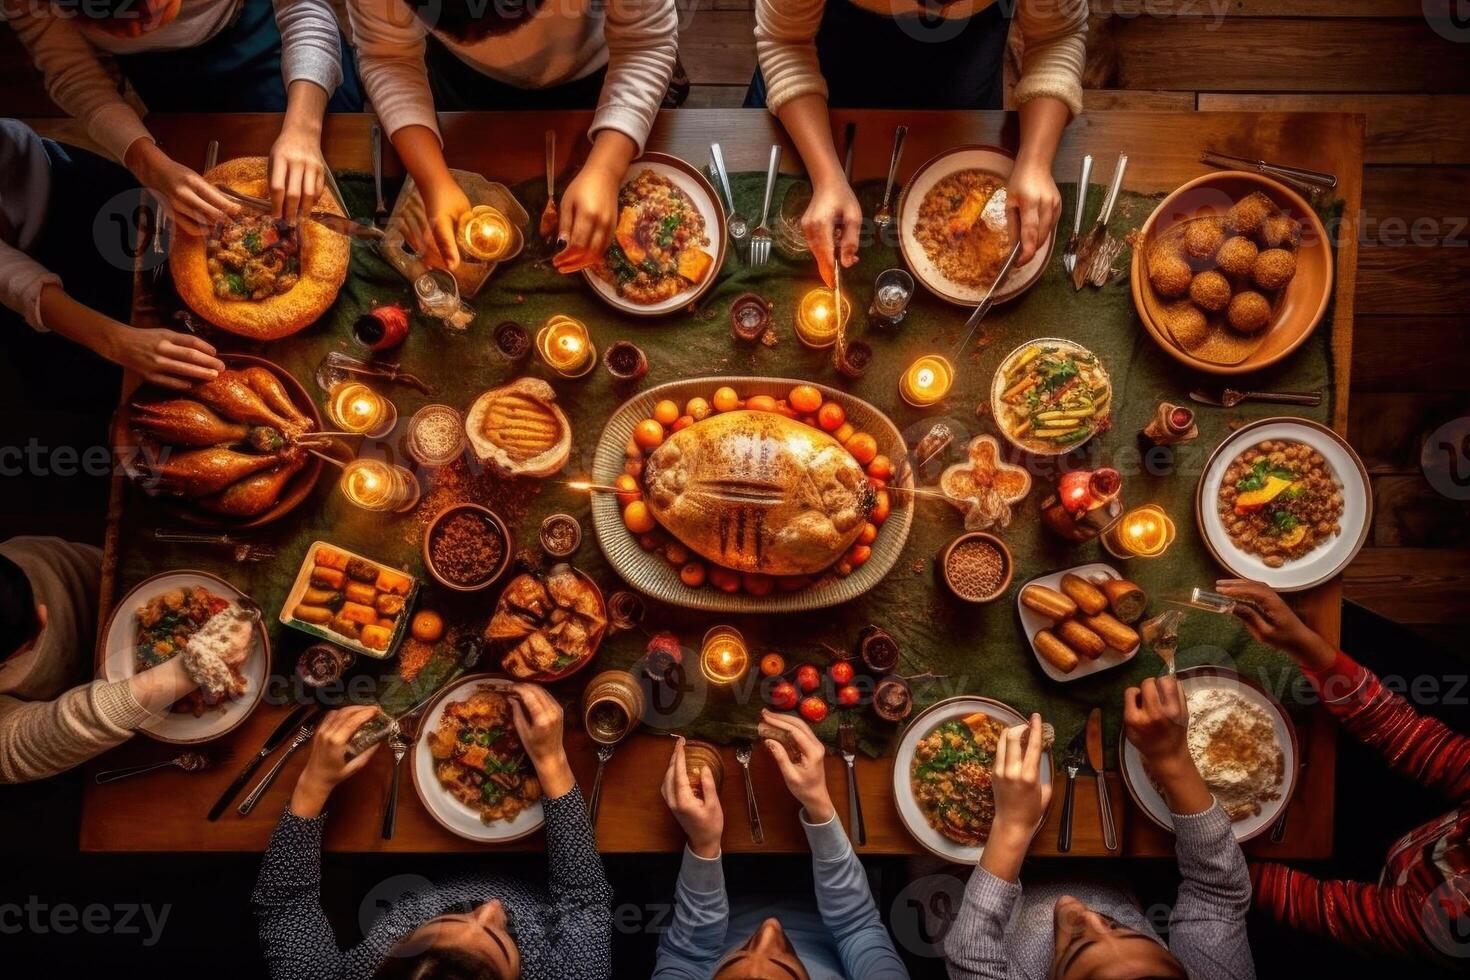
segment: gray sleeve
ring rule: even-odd
[[[282,76],[287,89],[295,80],[306,80],[317,84],[331,96],[342,80],[340,32],[334,11],[328,0],[274,0],[275,13],[282,40]]]
[[[1022,895],[1021,884],[1003,881],[982,868],[976,867],[967,885],[960,910],[944,941],[944,952],[949,976],[958,980],[1001,980],[1010,976],[1005,934]]]
[[[1247,937],[1246,918],[1251,902],[1251,889],[1246,861],[1232,831],[1231,821],[1217,803],[1200,814],[1172,816],[1176,837],[1176,852],[1182,880],[1170,923],[1170,949],[1196,980],[1252,980],[1256,976]]]
[[[728,927],[729,909],[721,858],[705,859],[696,855],[686,846],[676,889],[673,921],[660,937],[653,976],[657,980],[690,980],[711,975],[723,951]]]

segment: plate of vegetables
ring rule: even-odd
[[[1018,449],[1039,456],[1060,455],[1077,448],[1110,426],[1112,385],[1100,357],[1078,344],[1061,338],[1040,338],[1021,345],[1004,358],[993,379],[991,399],[993,416],[1003,435]]]

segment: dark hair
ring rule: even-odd
[[[448,946],[429,946],[425,948],[417,948],[411,942],[399,944],[414,951],[399,954],[396,947],[379,963],[372,976],[372,980],[514,980],[495,966],[464,950]]]
[[[23,570],[10,558],[0,554],[0,661],[4,660],[19,650],[35,633],[37,624],[35,599],[31,583]]]
[[[487,37],[507,34],[517,29],[536,16],[546,0],[406,0],[416,15],[430,31],[441,31],[464,43],[475,43]]]

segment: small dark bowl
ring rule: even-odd
[[[463,592],[477,592],[489,587],[502,577],[511,563],[514,547],[514,540],[510,530],[498,514],[481,505],[472,503],[461,503],[448,506],[435,515],[425,527],[421,549],[425,567],[436,582],[448,589]],[[498,564],[489,576],[482,581],[470,584],[460,584],[442,575],[435,565],[431,556],[431,542],[435,533],[448,518],[461,511],[469,511],[475,513],[488,523],[501,537],[503,545],[503,554]]]
[[[1014,573],[1014,559],[1009,549],[1000,538],[987,532],[977,531],[961,534],[949,543],[940,554],[938,560],[938,571],[941,579],[955,597],[968,603],[979,604],[991,602],[1003,595],[1010,586]],[[1004,570],[1001,582],[990,594],[984,597],[976,597],[960,591],[951,578],[949,570],[949,562],[954,550],[960,545],[971,540],[981,540],[991,545],[1000,553]]]

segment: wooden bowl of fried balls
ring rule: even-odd
[[[1288,188],[1257,174],[1223,171],[1195,179],[1167,197],[1144,224],[1133,256],[1133,290],[1136,308],[1150,333],[1173,357],[1209,373],[1234,374],[1257,370],[1281,359],[1306,340],[1324,312],[1332,290],[1332,254],[1319,218],[1306,202]],[[1235,358],[1210,358],[1205,341],[1210,331],[1228,331]]]

